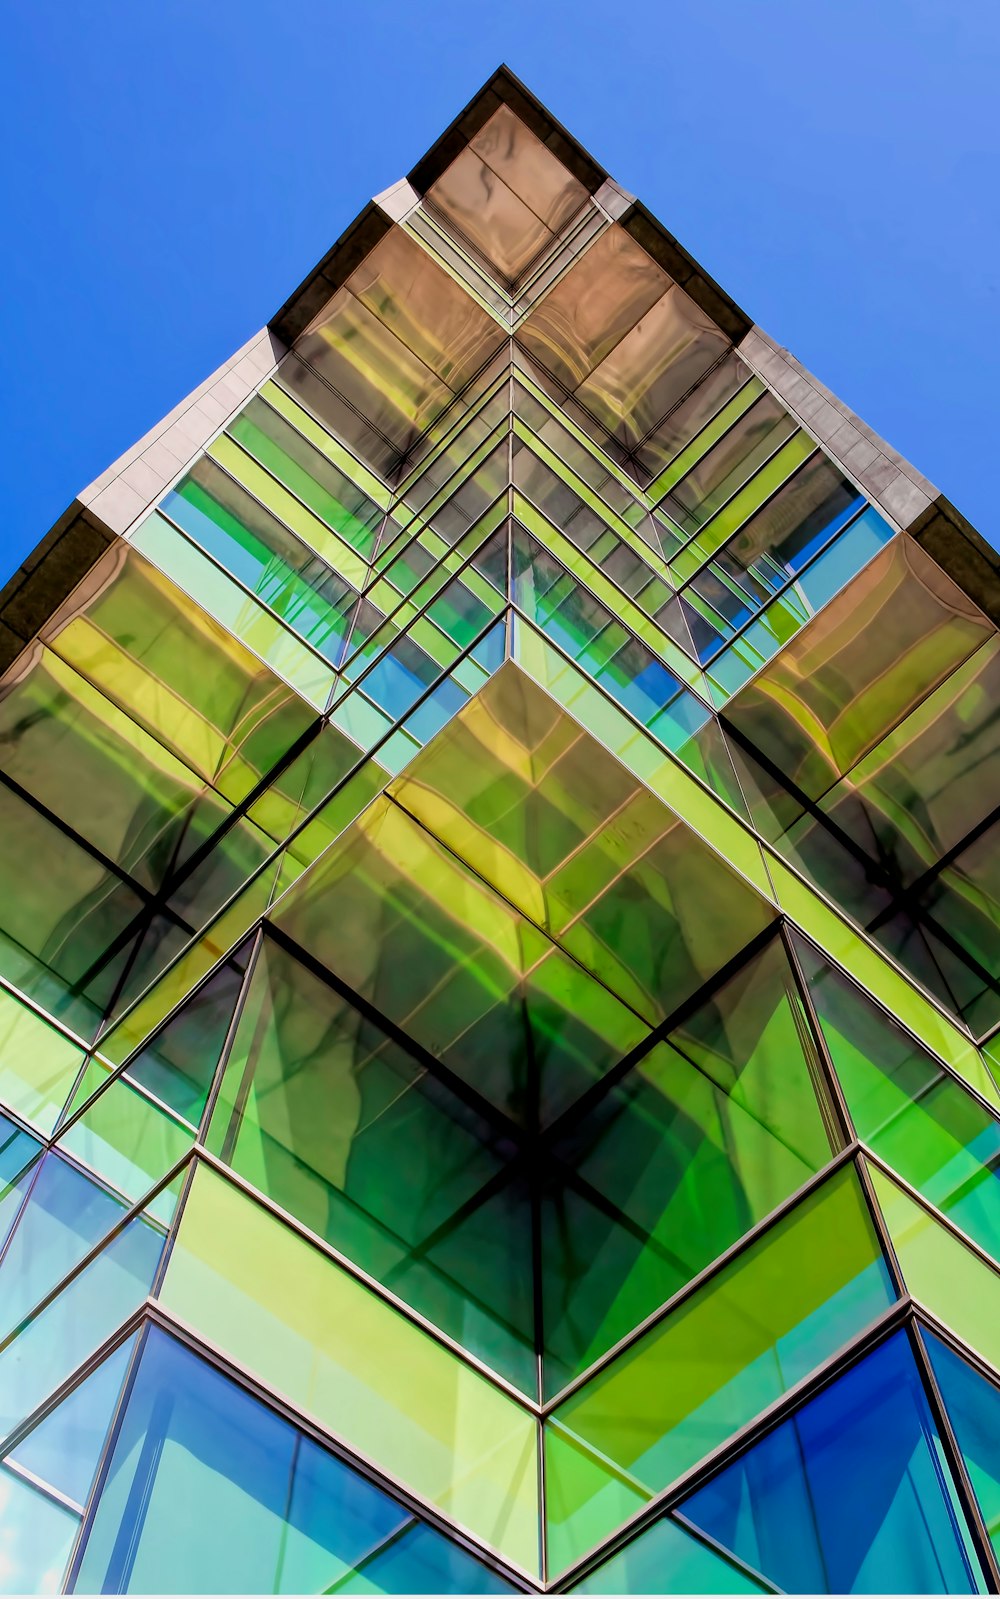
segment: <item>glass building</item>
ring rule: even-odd
[[[78,498],[0,595],[0,1148],[0,1587],[9,1592],[983,1592],[1000,1586],[1000,564],[940,493],[762,332],[664,229],[502,68],[408,176],[369,205],[259,335]]]

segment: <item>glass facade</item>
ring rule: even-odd
[[[275,359],[60,596],[0,683],[0,1593],[998,1592],[1000,1547],[1000,869],[997,865],[1000,639],[958,564],[936,559],[861,481],[824,432],[743,355],[733,302],[503,73],[405,182],[379,199],[273,323]]]

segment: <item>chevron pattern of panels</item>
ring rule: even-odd
[[[504,69],[406,180],[375,202],[270,325],[270,355],[218,411],[199,401],[203,435],[158,435],[117,476],[140,501],[33,629],[0,684],[0,1589],[6,1592],[509,1593],[997,1592],[1000,1585],[1000,742],[1000,639],[981,592],[881,497],[860,446],[822,429],[808,374],[783,391],[740,310]]]

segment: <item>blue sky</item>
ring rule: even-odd
[[[639,195],[746,310],[945,491],[991,541],[1000,543],[994,497],[1000,237],[1000,7],[990,0],[642,0],[611,6],[591,0],[409,0],[5,0],[2,101],[4,250],[0,254],[0,316],[3,322],[1,581],[83,487],[267,320],[368,199],[405,173],[503,59],[619,181]]]

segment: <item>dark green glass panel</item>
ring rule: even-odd
[[[623,1550],[601,1565],[587,1578],[570,1591],[585,1594],[759,1594],[773,1591],[769,1585],[747,1571],[735,1561],[727,1558],[669,1516],[665,1516],[635,1538]]]
[[[905,1332],[897,1334],[803,1407],[681,1505],[678,1513],[788,1593],[972,1593],[986,1590],[953,1482],[941,1457],[940,1444]]]
[[[557,1142],[555,1151],[566,1177],[554,1173],[546,1185],[543,1213],[543,1278],[547,1391],[552,1393],[612,1346],[791,1194],[830,1158],[832,1145],[817,1087],[819,1069],[782,945],[776,941],[704,1003]]]
[[[417,1586],[396,1588],[391,1580],[416,1577],[419,1558],[378,1561],[378,1553],[396,1537],[402,1545],[413,1516],[393,1499],[159,1329],[150,1329],[83,1556],[77,1591],[115,1593],[269,1593],[421,1591]],[[503,1591],[480,1572],[479,1563],[448,1546],[447,1554],[428,1549],[425,1558],[446,1593],[456,1581],[460,1591]],[[370,1561],[375,1570],[369,1582],[358,1570]],[[427,1528],[427,1542],[447,1541]]]
[[[208,1143],[249,1181],[482,1359],[534,1395],[536,1384],[527,1199],[516,1179],[504,1177],[504,1144],[498,1135],[402,1048],[284,950],[267,939],[258,958],[211,1127]]]
[[[197,1127],[202,1114],[233,1015],[245,973],[249,952],[247,946],[221,965],[210,979],[128,1064],[128,1075]]]
[[[921,1328],[921,1335],[929,1352],[934,1373],[994,1551],[1000,1558],[1000,1391],[942,1341]]]
[[[807,941],[796,938],[797,949],[847,1104],[858,1133],[874,1152],[1000,1261],[1000,1122],[938,1061],[838,970],[822,959]]]
[[[574,1562],[643,1504],[703,1458],[866,1327],[890,1304],[895,1295],[853,1167],[846,1167],[822,1185],[556,1409],[546,1429],[548,1537],[553,1570]]]

